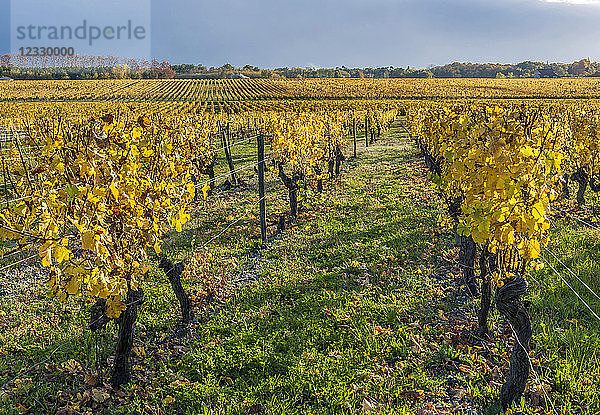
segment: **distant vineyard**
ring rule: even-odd
[[[19,81],[6,83],[0,86],[0,100],[5,101],[104,101],[108,100],[141,101],[228,101],[265,99],[285,96],[286,91],[280,89],[280,85],[264,80],[246,82],[239,80],[100,80],[98,81]]]
[[[173,101],[155,102],[130,102],[126,103],[104,102],[22,102],[16,103],[0,102],[0,124],[7,125],[14,122],[18,124],[26,118],[33,118],[59,116],[69,119],[75,119],[83,117],[98,117],[105,114],[133,110],[139,113],[156,113],[170,118],[174,114],[195,116],[197,114],[236,114],[253,113],[256,118],[263,118],[265,113],[276,112],[316,112],[382,110],[397,109],[404,107],[406,103],[402,101],[370,100],[330,100],[326,101],[294,100],[266,101],[216,101],[194,102]]]
[[[109,80],[87,81],[15,81],[0,83],[0,101],[153,101],[227,102],[240,101],[305,99],[450,99],[533,98],[600,98],[600,80],[584,79],[541,80],[535,79],[434,79],[313,79],[271,80],[260,79],[256,80]]]

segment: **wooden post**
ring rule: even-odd
[[[368,117],[369,116],[365,115],[365,143],[367,148],[369,145],[368,127]]]
[[[353,153],[355,159],[357,156],[357,143],[356,124],[356,120],[357,119],[353,118],[353,124],[352,128],[353,134],[353,148],[354,152]]]
[[[328,142],[328,146],[329,158],[333,157],[332,156],[331,136],[330,131],[330,127],[328,124],[327,138]]]
[[[226,129],[222,131],[222,140],[227,162],[230,169],[231,175],[231,181],[233,186],[237,186],[237,179],[233,162],[231,155],[231,149],[229,143],[229,124]]]
[[[265,170],[264,149],[264,137],[262,133],[259,133],[257,137],[258,149],[258,182],[259,196],[260,210],[259,214],[260,216],[261,238],[262,244],[267,242],[266,208],[265,193],[265,183],[264,174]]]
[[[328,142],[328,171],[329,177],[331,180],[334,176],[334,173],[335,161],[332,147],[331,142],[330,127],[328,124],[328,130],[327,134]]]

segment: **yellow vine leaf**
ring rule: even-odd
[[[116,182],[112,182],[109,188],[115,200],[117,200],[119,195],[119,191],[116,186],[115,183]]]
[[[106,313],[107,317],[115,319],[119,317],[122,312],[126,309],[126,305],[124,303],[120,295],[112,296],[107,298],[107,309]]]
[[[65,287],[65,291],[70,295],[74,295],[78,293],[80,289],[81,283],[81,282],[78,277],[74,275],[66,285]]]
[[[95,235],[92,231],[87,231],[82,234],[82,248],[88,250],[94,250],[96,246]]]
[[[207,184],[205,184],[202,189],[204,200],[206,200],[208,196],[208,192],[210,191],[210,186]]]
[[[70,255],[70,251],[69,249],[65,247],[60,245],[56,245],[53,250],[54,256],[54,258],[58,264],[60,264],[66,260],[68,260]]]
[[[159,241],[156,241],[153,247],[156,254],[159,255],[162,253],[161,245]]]

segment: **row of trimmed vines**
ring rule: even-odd
[[[596,177],[600,172],[598,162],[598,140],[600,136],[598,109],[590,106],[558,107],[517,103],[491,105],[480,103],[476,104],[423,104],[409,109],[407,119],[430,173],[430,178],[446,204],[460,248],[458,262],[462,275],[462,282],[470,296],[480,295],[481,302],[477,317],[477,335],[485,339],[490,333],[488,318],[492,303],[511,326],[515,339],[510,362],[510,371],[500,393],[500,400],[504,410],[519,399],[525,388],[531,366],[529,355],[532,327],[527,305],[523,298],[527,293],[526,275],[529,269],[539,267],[541,252],[547,244],[553,203],[558,197],[569,197],[567,184],[570,179],[580,184],[577,199],[579,205],[585,202],[583,195],[588,184],[595,191],[600,190]]]
[[[50,269],[49,289],[60,301],[77,295],[96,300],[91,309],[90,328],[95,331],[104,328],[112,319],[117,323],[119,332],[111,378],[113,388],[131,381],[130,359],[135,323],[139,308],[144,302],[144,285],[148,280],[151,262],[155,259],[168,278],[181,306],[180,333],[185,334],[193,318],[189,298],[180,280],[185,263],[174,264],[162,254],[162,237],[170,230],[181,232],[200,195],[211,197],[215,188],[214,170],[218,153],[231,145],[228,140],[253,138],[257,133],[270,138],[274,167],[289,193],[291,219],[295,220],[298,209],[297,191],[302,186],[313,186],[322,192],[323,180],[338,174],[352,121],[355,117],[371,117],[371,124],[380,129],[387,128],[397,115],[395,110],[300,112],[290,113],[268,112],[231,115],[183,114],[160,112],[143,115],[126,106],[116,105],[111,113],[43,116],[31,112],[12,122],[12,128],[18,129],[19,140],[9,134],[2,144],[3,205],[0,209],[0,238],[10,250],[2,252],[5,259],[12,253],[35,248],[43,266]],[[232,181],[235,186],[234,167],[228,155]],[[202,185],[198,179],[206,175],[210,179]]]

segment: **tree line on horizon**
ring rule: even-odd
[[[199,78],[214,79],[242,77],[255,78],[398,78],[527,78],[534,77],[537,69],[551,68],[558,77],[600,76],[600,63],[583,59],[572,63],[547,63],[531,61],[527,61],[516,64],[468,63],[454,63],[426,68],[379,67],[373,68],[349,68],[344,66],[333,68],[287,68],[263,69],[250,65],[238,68],[228,64],[218,67],[207,68],[206,66],[189,64],[173,65],[172,68],[178,78]]]
[[[117,65],[39,67],[31,66],[17,66],[4,63],[0,66],[0,75],[16,79],[163,79],[167,78],[194,79],[225,79],[236,78],[269,79],[328,78],[373,78],[377,79],[394,78],[530,78],[535,76],[536,70],[550,68],[557,77],[571,77],[600,76],[600,63],[584,59],[571,63],[549,63],[526,61],[516,64],[480,63],[454,63],[426,68],[379,67],[371,68],[349,68],[344,66],[332,68],[290,68],[286,67],[270,69],[249,65],[238,67],[228,64],[218,67],[207,67],[201,64],[184,64],[172,65],[167,62],[152,61],[150,65],[140,68],[121,63]]]
[[[26,56],[5,54],[0,56],[0,77],[6,77],[21,80],[74,80],[97,79],[158,79],[173,78],[175,75],[169,62],[164,61],[129,58],[120,58],[113,56],[80,55],[66,56]]]

